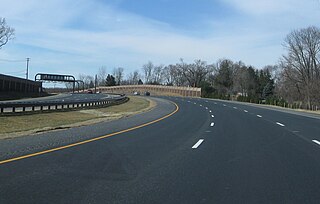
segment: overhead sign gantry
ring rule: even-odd
[[[75,89],[75,84],[76,82],[79,83],[79,81],[75,79],[75,77],[71,75],[65,75],[51,74],[39,73],[35,75],[35,81],[42,81],[59,82],[68,82],[73,84],[73,93]]]

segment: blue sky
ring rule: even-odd
[[[127,73],[141,68],[143,64],[150,60],[156,64],[164,64],[177,63],[181,57],[189,63],[198,58],[214,64],[219,58],[227,58],[260,68],[266,65],[277,63],[281,55],[285,53],[282,44],[285,37],[294,29],[304,28],[311,25],[320,27],[320,4],[319,0],[214,0],[69,0],[29,0],[23,3],[18,0],[1,0],[1,5],[5,5],[6,9],[1,8],[0,16],[6,18],[8,24],[16,29],[16,37],[0,50],[0,73],[8,74],[23,77],[25,70],[25,58],[30,56],[30,79],[38,72],[79,75],[84,74],[95,75],[101,66],[107,67],[107,72],[111,73],[114,67],[123,67]]]

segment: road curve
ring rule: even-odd
[[[174,113],[177,108],[174,103],[161,99],[153,98],[157,105],[150,111],[117,120],[97,123],[92,125],[59,130],[60,129],[55,130],[12,139],[0,140],[0,165],[5,160],[6,160],[31,154],[52,149],[59,148],[62,146],[70,145],[76,143],[83,142],[86,140],[91,140],[99,137],[117,133],[121,131],[125,131],[129,129],[140,127],[166,117]]]
[[[213,100],[199,99],[168,98],[179,105],[179,112],[156,123],[115,136],[62,150],[0,165],[0,203],[318,203],[320,196],[319,192],[320,186],[320,119],[312,118],[249,106]],[[61,137],[71,137],[75,134],[90,135],[101,135],[110,128],[118,128],[126,123],[113,122],[111,127],[106,124],[87,129],[80,129],[66,134],[62,131],[50,133],[53,138],[61,133]],[[6,145],[1,141],[1,151]]]
[[[0,101],[0,104],[9,104],[13,103],[17,104],[21,103],[25,104],[30,103],[57,103],[70,102],[89,101],[104,99],[109,98],[116,98],[120,96],[115,94],[114,95],[99,93],[101,94],[88,94],[76,93],[72,93],[70,94],[61,94],[50,96],[45,97],[33,98],[14,100],[4,101]]]

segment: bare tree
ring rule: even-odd
[[[5,18],[1,18],[0,16],[0,48],[1,50],[2,46],[6,45],[8,42],[8,41],[13,39],[14,38],[14,34],[15,30],[7,25],[6,22]]]
[[[161,84],[163,80],[163,69],[164,65],[158,65],[160,66],[155,66],[153,70],[152,79],[153,77],[153,83],[156,84]]]
[[[240,61],[237,65],[235,62],[234,66],[237,67],[234,69],[233,84],[233,88],[236,93],[241,93],[242,96],[248,96],[248,92],[250,83],[250,80],[248,70],[246,66],[242,63]]]
[[[115,77],[116,85],[121,85],[121,82],[124,76],[124,68],[120,67],[116,68],[113,70],[113,76]]]
[[[127,79],[128,83],[129,84],[134,85],[138,84],[140,78],[141,78],[139,73],[138,70],[136,70],[130,73],[129,74]]]
[[[94,77],[89,75],[80,74],[78,78],[80,80],[84,82],[84,88],[88,89],[89,88],[93,88],[92,84],[94,84]]]
[[[287,50],[287,55],[283,56],[281,63],[284,74],[285,77],[302,90],[304,91],[305,95],[305,101],[310,109],[312,101],[315,101],[312,96],[316,95],[315,92],[319,91],[318,83],[320,79],[320,32],[319,28],[315,27],[309,27],[307,28],[293,31],[286,37],[285,41],[284,46]]]
[[[181,58],[181,63],[179,64],[179,68],[181,71],[181,72],[185,78],[188,82],[189,86],[195,87],[199,87],[201,82],[205,79],[206,75],[210,72],[213,67],[210,65],[206,65],[208,64],[204,61],[200,60],[195,60],[194,63],[190,64],[185,64]]]
[[[97,76],[97,84],[100,86],[104,86],[106,82],[107,72],[106,73],[106,68],[107,67],[103,66],[99,68]]]
[[[148,63],[143,65],[142,68],[144,74],[145,82],[146,84],[150,83],[152,79],[152,75],[154,67],[153,63],[150,60]]]
[[[138,84],[139,80],[141,77],[141,75],[140,75],[138,70],[137,70],[133,72],[133,75],[132,80],[133,84]]]
[[[304,98],[304,94],[301,89],[303,87],[301,87],[293,81],[288,78],[286,73],[282,72],[278,78],[278,79],[276,82],[276,84],[275,91],[277,95],[285,99],[287,102],[292,103],[296,102],[301,101],[302,98]]]
[[[177,69],[175,65],[168,65],[163,68],[163,74],[166,85],[176,85],[175,80],[176,78],[175,73]]]

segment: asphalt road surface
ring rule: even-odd
[[[8,101],[0,101],[0,104],[11,103],[23,103],[42,102],[49,102],[47,103],[54,102],[60,102],[58,103],[65,102],[69,102],[88,101],[97,100],[102,99],[115,97],[114,98],[119,97],[119,95],[114,95],[99,93],[101,94],[88,94],[76,93],[73,93],[69,94],[60,94],[52,96],[35,98],[25,99],[14,100]]]
[[[10,154],[1,153],[2,161],[27,154],[77,142],[136,126],[161,118],[162,120],[109,137],[83,144],[10,162],[0,163],[0,203],[199,203],[319,203],[320,197],[320,120],[316,117],[309,117],[240,104],[214,100],[198,99],[167,98],[178,105],[179,110],[175,112],[176,106],[159,98],[158,107],[147,113],[110,123],[104,123],[93,126],[55,132],[13,140],[0,141],[0,150],[6,149]],[[53,138],[61,143],[54,144],[50,142],[45,146],[46,141],[39,139],[40,138]],[[75,138],[67,143],[63,138]],[[170,113],[175,113],[169,117],[163,118]]]

